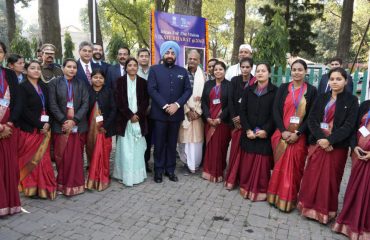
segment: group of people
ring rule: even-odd
[[[109,159],[112,148],[112,136],[116,135],[116,147],[112,177],[128,186],[143,182],[150,170],[148,163],[152,145],[154,145],[154,181],[161,184],[164,175],[176,183],[178,179],[175,173],[177,153],[189,172],[194,174],[202,167],[202,178],[214,182],[224,182],[226,189],[231,190],[239,186],[240,194],[251,201],[266,201],[284,212],[289,212],[296,208],[306,217],[327,224],[337,216],[339,190],[350,148],[352,155],[352,169],[342,209],[332,229],[347,235],[352,239],[368,239],[370,235],[370,190],[369,186],[370,172],[370,125],[370,100],[359,105],[357,97],[352,94],[353,84],[349,74],[341,67],[341,59],[332,58],[330,72],[324,75],[318,89],[306,82],[307,64],[302,60],[296,60],[291,65],[291,82],[276,86],[270,81],[271,68],[267,63],[254,64],[252,57],[253,50],[249,44],[240,45],[239,62],[227,69],[225,63],[216,59],[210,59],[207,64],[208,70],[205,74],[200,66],[200,53],[195,49],[186,52],[187,62],[186,69],[175,64],[181,48],[176,42],[168,41],[161,44],[160,53],[163,63],[149,67],[150,52],[146,49],[139,49],[136,59],[130,56],[130,50],[125,47],[119,49],[117,55],[118,64],[110,66],[103,61],[103,51],[100,45],[83,42],[79,45],[80,60],[65,59],[61,69],[54,62],[55,47],[49,43],[42,46],[42,61],[33,60],[25,65],[25,72],[21,67],[25,63],[21,56],[11,55],[8,59],[8,68],[1,68],[0,99],[0,196],[0,216],[20,212],[19,188],[26,196],[55,199],[57,192],[69,196],[80,194],[86,189],[105,190],[110,184]],[[0,42],[0,63],[5,58],[6,46]],[[83,156],[86,148],[88,171],[85,179]],[[56,163],[57,177],[55,177],[52,160]],[[227,157],[230,143],[230,153],[227,165]]]

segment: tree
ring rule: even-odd
[[[125,40],[121,35],[117,33],[113,33],[113,35],[107,47],[108,55],[108,59],[111,63],[112,62],[116,61],[116,59],[119,48],[123,47],[127,47],[127,44]]]
[[[353,14],[354,0],[344,0],[343,3],[340,28],[338,42],[337,52],[337,56],[345,60],[345,63],[348,63],[351,44],[351,34],[352,24]]]
[[[302,51],[306,52],[308,55],[315,56],[315,45],[311,41],[318,36],[312,32],[311,26],[314,20],[322,17],[324,7],[323,3],[319,2],[315,2],[308,0],[274,0],[274,6],[266,5],[260,9],[260,13],[265,17],[265,25],[270,26],[273,17],[279,10],[284,16],[286,24],[289,34],[289,44],[290,52],[294,55],[296,55]]]
[[[234,64],[238,62],[238,58],[239,46],[244,43],[244,39],[245,33],[244,35],[245,23],[246,10],[245,3],[246,5],[246,0],[235,0],[235,7],[234,28],[234,33],[233,48],[231,61],[233,65]]]
[[[168,12],[170,5],[170,0],[155,0],[155,7],[156,11],[167,12]]]
[[[16,53],[23,56],[25,58],[32,58],[33,54],[32,55],[31,43],[28,41],[29,40],[21,35],[19,30],[16,30],[15,33],[13,40],[10,45],[10,52],[15,53]]]
[[[272,22],[270,26],[263,26],[261,30],[257,34],[255,42],[255,47],[257,50],[253,58],[257,60],[256,61],[269,63],[272,66],[286,66],[286,54],[289,48],[288,36],[289,34],[285,24],[285,20],[278,11],[272,19]]]
[[[41,31],[41,39],[42,43],[52,43],[56,48],[56,58],[61,58],[62,56],[61,51],[62,53],[61,40],[61,30],[59,16],[59,5],[58,0],[51,1],[49,0],[38,0],[38,15],[39,23]]]
[[[202,16],[202,0],[176,0],[175,3],[175,13],[179,14],[195,16]]]
[[[8,32],[8,41],[11,43],[15,35],[17,26],[16,25],[16,21],[15,6],[13,6],[17,3],[22,3],[23,7],[28,7],[28,3],[32,0],[6,0],[5,2],[6,10],[7,22],[8,28],[7,26]]]
[[[64,34],[64,51],[63,55],[64,59],[69,58],[74,58],[74,56],[73,52],[75,48],[75,46],[72,40],[70,33],[67,30]]]
[[[95,1],[95,6],[96,6],[95,10],[96,22],[96,39],[95,43],[99,44],[99,45],[103,46],[103,42],[101,30],[100,25],[99,16],[97,8],[96,0],[89,0],[88,1],[88,14],[89,22],[91,37],[91,42],[94,42],[94,38],[93,33],[94,33],[93,16],[93,5],[94,1]]]

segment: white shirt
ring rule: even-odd
[[[232,78],[236,76],[243,74],[241,72],[240,65],[239,63],[234,65],[233,65],[228,68],[226,72],[225,79],[229,80],[230,82]],[[256,65],[253,65],[251,73],[253,75],[255,75],[256,67]]]
[[[121,77],[122,76],[124,76],[126,72],[125,73],[124,66],[120,64]]]

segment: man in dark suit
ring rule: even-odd
[[[121,47],[118,49],[117,58],[118,63],[115,65],[110,66],[107,72],[106,82],[105,84],[113,89],[115,89],[117,79],[122,76],[125,75],[125,70],[124,68],[126,60],[130,57],[130,50],[126,47]]]
[[[85,82],[87,86],[91,86],[91,74],[94,69],[99,68],[99,65],[92,62],[92,56],[93,46],[90,42],[84,41],[80,43],[79,48],[79,52],[80,58],[77,62],[77,72],[76,77],[81,80]]]
[[[184,111],[183,107],[192,93],[190,82],[186,69],[175,64],[176,58],[179,56],[180,48],[176,42],[168,41],[162,44],[160,48],[160,54],[163,59],[163,64],[154,65],[149,69],[148,84],[148,92],[152,99],[150,118],[154,120],[154,164],[155,172],[154,181],[161,184],[163,172],[172,181],[177,182],[178,179],[174,172],[176,165],[176,147],[180,124],[184,119]]]
[[[98,44],[99,43],[94,43],[93,46],[93,52],[92,59],[93,63],[97,64],[103,71],[106,76],[108,69],[110,66],[110,64],[104,61],[104,51],[102,45]]]
[[[331,90],[328,83],[329,78],[328,77],[328,73],[324,74],[324,76],[323,74],[318,87],[318,94],[323,94]],[[341,64],[343,63],[341,58],[335,57],[330,60],[330,67],[331,69],[344,66]],[[347,84],[345,88],[347,92],[353,93],[353,82],[352,77],[351,75],[347,73]]]

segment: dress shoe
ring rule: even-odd
[[[162,183],[163,181],[162,175],[160,174],[155,174],[154,179],[155,182],[158,183]]]
[[[167,177],[168,175],[169,180],[174,182],[178,182],[178,177],[173,173],[171,174],[166,174]]]

